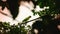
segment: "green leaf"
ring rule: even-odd
[[[22,22],[26,22],[32,17],[30,16],[29,16],[25,18]]]

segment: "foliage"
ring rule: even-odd
[[[59,14],[59,10],[60,11],[58,7],[59,7],[58,2],[59,4],[58,0],[38,0],[36,1],[36,5],[37,5],[42,9],[43,8],[44,9],[45,7],[45,10],[39,11],[34,11],[36,10],[33,11],[34,15],[37,14],[41,17],[44,24],[46,25],[53,19],[54,19],[57,14]],[[48,8],[47,9],[47,7],[48,7]]]
[[[21,34],[19,33],[23,34],[27,34],[27,31],[30,29],[32,28],[28,25],[29,26],[25,26],[25,24],[22,24],[18,23],[18,25],[10,25],[9,23],[5,22],[0,22],[0,34]]]
[[[57,1],[59,0],[55,1],[57,0],[36,0],[38,1],[33,0],[36,2],[36,6],[37,4],[40,8],[49,7],[49,8],[44,10],[35,12],[35,10],[33,10],[33,14],[36,15],[37,14],[41,17],[44,24],[45,25],[47,25],[55,16],[55,14],[59,14],[59,7],[58,9],[59,5],[57,5]],[[23,34],[27,34],[27,31],[31,29],[31,27],[30,26],[26,26],[27,23],[24,22],[27,22],[29,20],[30,16],[23,20],[23,23],[18,23],[18,25],[10,25],[9,23],[3,22],[5,23],[0,22],[0,34],[21,34],[19,33]]]

